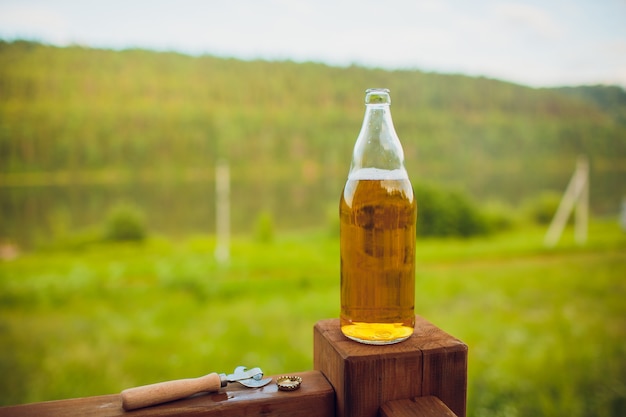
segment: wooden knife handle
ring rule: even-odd
[[[168,381],[127,389],[121,392],[122,402],[122,406],[124,410],[131,410],[158,404],[186,397],[201,392],[209,392],[218,391],[221,386],[220,376],[216,373],[212,373],[201,377]]]

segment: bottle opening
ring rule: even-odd
[[[366,94],[365,101],[366,104],[391,104],[390,93],[389,95],[390,90],[385,88],[371,88],[366,90]]]

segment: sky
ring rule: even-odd
[[[205,54],[246,59],[313,61],[339,66],[358,65],[391,69],[409,69],[495,78],[535,87],[592,84],[616,84],[626,87],[626,0],[303,0],[106,0],[0,0],[0,39],[28,39],[61,46],[74,44],[102,48],[122,49],[136,47],[157,50],[172,50],[194,55]]]

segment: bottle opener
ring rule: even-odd
[[[263,371],[258,367],[247,370],[243,365],[235,368],[234,372],[228,375],[224,374],[211,373],[201,377],[168,381],[137,387],[127,389],[121,392],[122,402],[122,407],[127,411],[171,401],[187,397],[200,392],[211,392],[218,391],[221,387],[225,387],[230,382],[237,382],[249,388],[258,388],[266,385],[272,381],[272,378],[263,379]]]

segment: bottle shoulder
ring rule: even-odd
[[[405,204],[414,205],[415,203],[413,188],[408,176],[392,178],[349,178],[345,185],[341,199],[342,203],[350,207],[357,205],[366,205]]]

